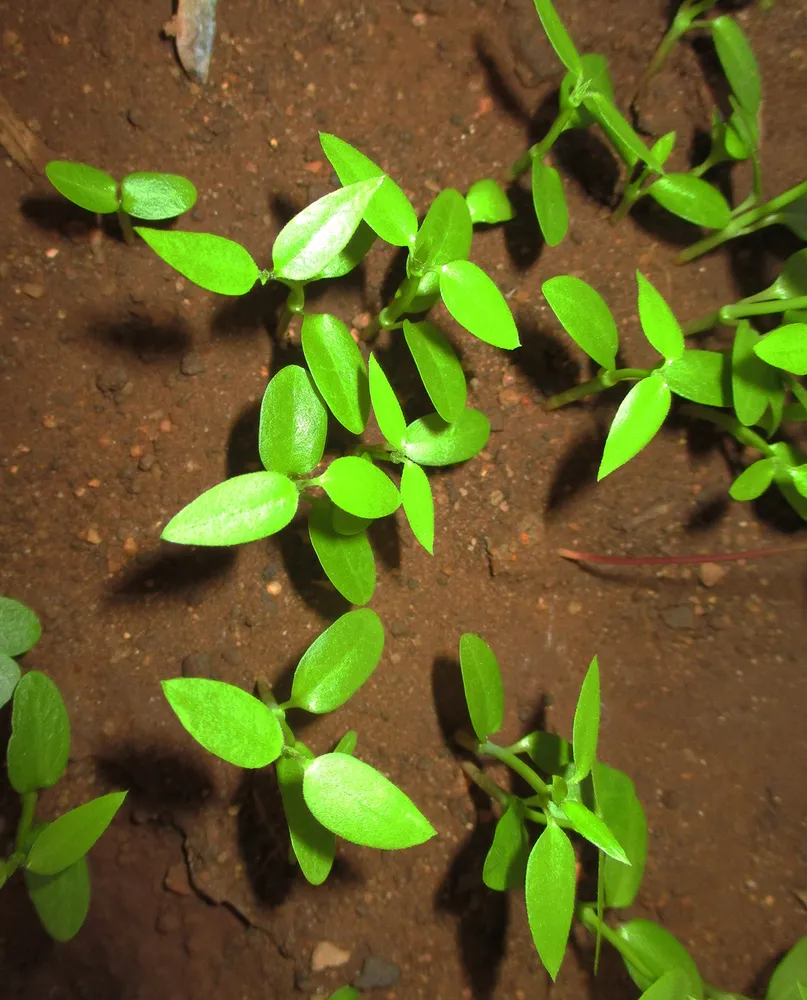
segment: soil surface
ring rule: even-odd
[[[732,447],[674,421],[638,459],[596,486],[596,466],[618,395],[549,413],[544,397],[586,376],[585,362],[558,327],[540,292],[541,282],[561,272],[583,276],[607,298],[622,329],[624,356],[637,365],[646,358],[636,317],[634,269],[649,275],[685,321],[766,285],[793,244],[779,233],[679,269],[671,263],[680,244],[698,235],[650,212],[611,228],[608,216],[617,169],[595,136],[563,142],[558,154],[573,219],[569,238],[555,250],[540,246],[526,188],[515,193],[521,220],[477,235],[472,254],[510,298],[525,346],[510,355],[473,340],[437,312],[462,354],[474,404],[489,414],[494,431],[483,455],[434,477],[439,516],[434,558],[415,545],[403,520],[375,533],[380,579],[372,604],[387,626],[383,664],[343,710],[308,724],[304,738],[319,753],[355,727],[362,755],[407,790],[440,834],[415,851],[382,854],[342,844],[328,885],[310,888],[288,863],[287,838],[272,781],[246,777],[194,747],[161,695],[159,680],[184,673],[215,677],[250,688],[259,674],[283,678],[315,635],[345,609],[316,570],[301,521],[278,538],[233,550],[189,551],[158,540],[165,521],[201,491],[256,461],[256,411],[268,376],[295,353],[271,337],[280,302],[272,289],[225,301],[188,284],[140,243],[131,247],[8,160],[0,166],[0,592],[23,600],[41,614],[45,634],[25,664],[49,672],[64,693],[74,730],[67,778],[42,803],[43,817],[112,788],[131,788],[127,804],[92,854],[93,902],[85,929],[67,946],[48,942],[15,880],[0,892],[0,993],[5,998],[262,998],[320,995],[363,972],[376,976],[372,996],[446,1000],[536,997],[548,990],[529,936],[522,896],[488,893],[479,877],[495,819],[487,803],[470,794],[447,735],[464,722],[455,649],[462,631],[481,632],[499,654],[508,694],[505,740],[540,722],[569,735],[577,690],[593,654],[600,657],[604,701],[601,755],[633,776],[652,826],[648,870],[634,914],[660,921],[690,947],[706,977],[726,989],[756,992],[775,958],[807,931],[807,913],[797,894],[807,888],[807,784],[793,763],[807,758],[804,718],[805,563],[794,519],[777,503],[732,504],[726,489],[745,459]],[[185,78],[162,31],[169,4],[0,1],[0,95],[56,157],[92,163],[119,177],[132,170],[173,170],[194,180],[201,197],[181,226],[236,238],[267,264],[272,240],[290,214],[333,187],[316,132],[329,130],[354,143],[389,170],[423,213],[437,190],[505,172],[550,118],[560,73],[528,0],[222,0],[210,81],[202,88]],[[764,187],[771,196],[803,178],[806,15],[801,0],[779,0],[768,15],[752,5],[738,14],[756,49],[764,78]],[[622,105],[666,24],[661,0],[558,0],[579,47],[607,55]],[[709,54],[679,45],[642,102],[642,125],[655,136],[676,128],[682,166],[691,140],[711,117]],[[792,554],[731,565],[706,587],[698,567],[587,572],[555,555],[557,547],[623,554],[712,553],[791,544]],[[357,276],[322,290],[315,307],[349,319],[381,305],[397,255],[377,249]],[[593,981],[590,943],[582,934],[563,967],[554,996],[632,997],[635,989],[610,955]],[[350,954],[339,968],[311,971],[324,941]],[[3,788],[0,826],[3,850],[17,819],[12,796]]]

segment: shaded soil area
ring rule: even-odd
[[[807,786],[797,766],[807,753],[804,719],[805,564],[798,527],[777,504],[732,505],[726,490],[744,457],[715,438],[674,420],[640,457],[596,487],[596,467],[618,394],[548,414],[541,400],[587,374],[585,362],[559,329],[540,293],[541,282],[561,272],[584,277],[610,302],[631,365],[647,360],[636,317],[634,269],[642,268],[685,321],[765,286],[793,245],[780,233],[679,269],[671,263],[679,245],[697,235],[651,212],[611,228],[608,209],[618,170],[594,135],[564,141],[558,153],[573,218],[570,237],[555,250],[541,246],[526,189],[513,191],[521,218],[478,235],[472,253],[512,302],[524,347],[508,355],[463,335],[439,309],[436,319],[454,339],[471,382],[470,402],[489,414],[494,431],[483,455],[434,477],[438,522],[434,558],[415,545],[404,521],[392,519],[375,533],[380,580],[372,603],[387,627],[385,658],[372,679],[346,707],[307,726],[304,739],[319,753],[355,727],[362,756],[401,785],[436,826],[440,836],[415,850],[384,855],[342,844],[330,883],[310,888],[292,868],[276,790],[268,777],[245,777],[192,745],[159,692],[159,680],[189,672],[251,687],[259,674],[283,678],[315,635],[345,609],[317,572],[301,520],[278,538],[234,550],[188,551],[159,542],[166,520],[207,487],[255,462],[257,409],[268,376],[295,354],[271,338],[280,303],[271,287],[234,301],[215,297],[182,280],[141,244],[131,247],[8,161],[0,166],[0,592],[27,602],[43,618],[44,636],[25,664],[49,672],[63,691],[73,723],[73,753],[65,781],[43,800],[43,816],[115,787],[131,788],[127,804],[91,856],[93,903],[86,927],[68,946],[48,943],[15,882],[0,892],[0,995],[11,998],[286,998],[316,994],[354,979],[370,956],[383,984],[371,995],[439,1000],[525,998],[546,992],[518,892],[510,898],[484,890],[480,872],[494,824],[489,804],[470,794],[448,737],[464,720],[455,648],[462,631],[481,632],[499,655],[508,696],[505,739],[514,739],[537,721],[568,735],[582,674],[597,652],[603,676],[602,759],[632,774],[652,826],[648,871],[635,914],[660,921],[690,947],[706,977],[726,989],[754,991],[775,958],[805,932]],[[551,117],[560,74],[528,0],[273,0],[222,0],[210,81],[204,89],[185,79],[161,30],[171,5],[0,1],[0,94],[57,157],[95,164],[115,174],[158,168],[191,177],[201,196],[182,226],[242,241],[262,266],[284,221],[335,184],[318,146],[317,130],[329,130],[356,144],[398,179],[422,214],[437,190],[505,172]],[[767,16],[752,5],[739,15],[756,48],[764,79],[765,188],[771,195],[803,179],[805,22],[801,0],[779,0]],[[664,27],[665,3],[558,0],[580,49],[605,53],[623,103]],[[677,129],[682,166],[691,136],[708,127],[712,103],[706,54],[682,44],[646,92],[642,122],[653,135]],[[789,544],[794,553],[730,568],[707,588],[695,567],[587,572],[556,557],[558,546],[625,554],[707,553]],[[313,307],[347,319],[379,308],[401,262],[392,250],[376,250],[356,275],[322,290]],[[609,957],[593,981],[590,943],[582,935],[564,964],[554,996],[634,996],[634,987]],[[351,954],[339,969],[312,972],[312,949],[326,940]],[[17,818],[4,786],[0,822],[4,850]],[[402,353],[395,342],[383,345],[391,370]]]

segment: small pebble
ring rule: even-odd
[[[182,358],[180,364],[180,368],[181,374],[188,377],[200,375],[205,371],[205,365],[204,360],[198,352],[192,351],[185,354]]]
[[[351,952],[341,948],[329,941],[321,941],[316,944],[313,950],[311,960],[311,972],[318,972],[330,968],[335,968],[343,966],[350,960]]]
[[[698,573],[699,579],[703,586],[709,588],[713,587],[722,581],[726,576],[728,571],[725,566],[712,562],[707,562],[700,565]]]

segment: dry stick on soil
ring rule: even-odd
[[[775,547],[767,549],[749,550],[737,552],[695,555],[645,556],[614,556],[592,553],[586,553],[562,548],[556,549],[556,554],[571,561],[601,565],[626,566],[689,565],[713,562],[727,562],[761,558],[792,553],[796,551],[807,551],[807,544],[796,544],[798,545]]]

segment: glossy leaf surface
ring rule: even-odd
[[[780,391],[781,379],[777,372],[755,354],[754,349],[761,339],[748,320],[741,320],[736,329],[731,358],[732,380],[732,400],[737,417],[745,426],[753,426],[760,421],[768,406],[770,397]]]
[[[304,356],[317,388],[338,422],[353,434],[362,434],[371,408],[366,364],[346,325],[336,317],[328,314],[313,314],[307,313],[303,320],[301,337]]]
[[[722,407],[731,405],[731,360],[728,354],[704,350],[686,350],[681,357],[664,366],[663,375],[670,389],[682,397],[701,404]]]
[[[559,245],[566,236],[569,222],[568,211],[563,185],[560,175],[555,168],[544,164],[538,159],[534,159],[532,164],[531,183],[533,204],[541,231],[547,245],[553,247]]]
[[[327,577],[339,593],[352,604],[362,606],[370,600],[374,592],[376,580],[375,559],[366,532],[362,529],[350,534],[339,533],[333,526],[333,512],[337,510],[328,500],[318,498],[313,502],[308,521],[309,537],[317,557]]]
[[[588,669],[581,688],[575,712],[573,728],[573,757],[575,764],[573,780],[580,783],[589,773],[596,757],[600,717],[600,683],[598,661],[595,655]]]
[[[466,702],[474,731],[480,742],[484,742],[502,727],[504,712],[504,693],[499,665],[494,653],[481,637],[472,633],[466,633],[461,636],[459,644],[459,653],[461,670]]]
[[[592,770],[597,811],[618,841],[631,865],[627,865],[607,857],[603,860],[603,874],[605,905],[614,908],[625,908],[633,904],[640,888],[646,861],[648,845],[648,829],[645,814],[630,778],[622,772],[597,762]]]
[[[127,214],[145,220],[153,221],[174,218],[191,209],[196,202],[197,192],[191,181],[180,175],[148,172],[138,172],[126,175],[121,182],[121,206]]]
[[[433,555],[435,517],[433,496],[427,475],[423,471],[415,462],[405,460],[401,480],[400,491],[403,508],[415,538],[429,553]]]
[[[490,434],[490,425],[486,416],[480,411],[467,407],[455,422],[448,424],[436,413],[420,418],[408,425],[402,447],[403,452],[412,461],[423,466],[446,466],[470,459],[485,447]]]
[[[330,873],[335,855],[335,835],[321,825],[308,808],[303,795],[303,782],[305,770],[309,763],[299,757],[281,756],[276,763],[278,784],[289,830],[292,848],[301,870],[307,881],[314,885],[321,885]]]
[[[679,217],[696,225],[722,230],[731,220],[731,210],[729,204],[720,192],[707,182],[690,174],[669,173],[655,181],[648,187],[647,193],[663,207]]]
[[[458,260],[442,267],[439,280],[440,294],[448,311],[458,323],[479,339],[494,346],[506,349],[512,349],[520,345],[517,329],[508,305],[497,285],[481,268],[469,261]]]
[[[26,868],[39,875],[55,875],[65,870],[85,856],[107,828],[126,797],[126,792],[115,792],[94,799],[63,814],[47,825],[37,837],[25,861]]]
[[[473,234],[471,215],[465,200],[458,190],[449,188],[440,192],[433,201],[418,231],[411,254],[411,266],[419,272],[427,268],[438,268],[453,261],[466,260],[470,251]]]
[[[601,367],[609,370],[614,368],[618,342],[618,333],[615,321],[606,303],[596,290],[581,279],[566,274],[549,279],[541,285],[543,294],[561,324],[578,346]]]
[[[750,465],[734,480],[729,489],[729,493],[732,498],[739,501],[750,501],[762,495],[772,483],[776,469],[774,458],[769,457],[758,460]]]
[[[400,448],[406,429],[406,420],[391,384],[374,354],[370,356],[369,369],[369,388],[372,408],[381,431],[386,441],[396,448]]]
[[[762,360],[775,367],[800,376],[807,374],[807,323],[791,323],[779,327],[762,338],[754,347],[754,351]]]
[[[527,865],[525,889],[528,920],[534,943],[543,964],[552,979],[556,978],[565,954],[574,906],[576,879],[576,867],[574,851],[568,837],[562,829],[553,823],[543,830],[531,851]]]
[[[635,384],[621,403],[610,427],[597,477],[599,481],[638,454],[652,439],[661,427],[671,407],[671,392],[663,378],[657,375],[651,375]]]
[[[514,217],[514,210],[506,194],[494,179],[481,179],[472,184],[465,197],[466,203],[470,213],[473,224],[495,224],[508,221]]]
[[[12,786],[19,795],[51,787],[57,783],[67,764],[70,746],[70,726],[66,708],[57,686],[49,677],[39,671],[29,671],[22,676],[14,691],[10,737],[7,750],[8,777]]]
[[[75,864],[54,876],[41,876],[29,871],[23,871],[26,889],[44,928],[55,941],[64,942],[71,940],[82,927],[89,909],[90,897],[90,882],[86,858],[82,857]]]
[[[619,926],[617,932],[630,946],[652,977],[648,979],[626,962],[627,971],[640,990],[645,990],[655,981],[671,969],[678,968],[686,976],[689,995],[697,1000],[702,1000],[704,995],[703,982],[694,962],[682,944],[669,932],[659,925],[647,920],[638,919]]]
[[[404,320],[403,329],[406,342],[430,399],[441,418],[448,423],[457,420],[465,409],[467,394],[466,379],[460,363],[449,341],[437,327],[427,321],[415,322]]]
[[[259,424],[259,453],[265,469],[287,476],[303,476],[312,471],[322,459],[327,433],[327,412],[310,374],[300,366],[289,365],[277,372],[268,384],[262,402]]]
[[[638,284],[638,308],[642,329],[649,343],[668,361],[676,360],[684,354],[685,346],[684,339],[679,323],[665,300],[644,275],[637,271],[636,275]]]
[[[34,612],[23,603],[8,597],[0,597],[0,652],[10,657],[20,656],[34,647],[40,638],[42,629],[38,618]]]
[[[484,862],[482,878],[485,885],[490,889],[503,892],[524,884],[530,848],[529,838],[524,822],[523,807],[519,799],[512,798],[496,825],[493,841]]]
[[[45,172],[50,182],[59,193],[78,206],[93,213],[106,214],[117,212],[118,208],[117,185],[115,179],[107,173],[92,166],[64,161],[50,161],[45,168]]]
[[[333,461],[320,479],[320,483],[331,500],[338,506],[355,516],[375,519],[392,514],[400,505],[400,495],[395,485],[382,470],[363,458],[352,456],[346,456]]]
[[[259,278],[259,269],[248,251],[241,245],[224,237],[213,234],[154,229],[143,227],[134,227],[136,231],[152,250],[164,261],[195,284],[207,290],[220,294],[238,296],[246,294]]]

